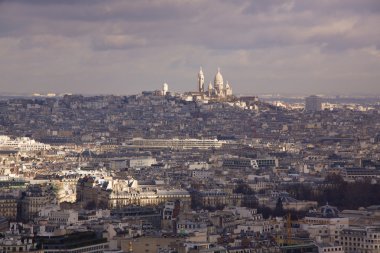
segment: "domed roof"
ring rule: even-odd
[[[320,207],[320,209],[319,211],[322,217],[328,218],[332,218],[340,216],[339,215],[339,210],[335,207],[331,206],[327,204],[324,206]]]
[[[280,198],[283,204],[284,203],[293,203],[297,202],[297,200],[289,195],[287,192],[281,192],[278,197],[277,199]]]
[[[214,79],[214,83],[215,85],[219,84],[223,84],[223,78],[220,72],[220,68],[218,68],[218,72],[216,74]]]
[[[230,84],[229,86],[228,80],[226,84],[226,89],[230,89]]]

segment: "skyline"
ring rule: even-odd
[[[180,1],[174,0],[144,1],[84,0],[80,1],[16,0],[2,0],[0,4],[0,84],[2,93],[35,93],[132,94],[145,90],[160,89],[164,82],[169,83],[169,90],[180,92],[197,89],[197,74],[200,65],[204,68],[206,84],[213,79],[219,66],[224,78],[232,85],[236,94],[292,93],[303,94],[380,94],[379,76],[380,60],[380,32],[376,27],[379,22],[380,2],[373,0],[354,1],[323,0],[318,2],[292,1],[249,1],[241,0],[231,3],[225,0],[201,1]]]

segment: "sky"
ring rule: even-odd
[[[0,0],[0,93],[49,93],[116,94],[123,95],[139,93],[144,90],[160,90],[164,82],[169,83],[169,90],[174,92],[195,91],[197,87],[197,74],[201,65],[205,74],[206,85],[213,80],[219,66],[224,79],[229,82],[235,94],[361,94],[380,95],[380,0],[152,0]]]

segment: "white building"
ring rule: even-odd
[[[169,90],[169,87],[167,83],[164,83],[162,89],[162,95],[166,95]]]
[[[0,136],[0,149],[12,150],[29,151],[33,151],[48,150],[52,147],[48,144],[41,143],[27,137],[21,137],[14,139],[12,139],[8,136]]]
[[[190,169],[188,170],[193,170],[206,169],[206,170],[210,168],[210,164],[209,164],[205,162],[192,162],[194,163],[189,163],[188,168]]]
[[[181,149],[204,149],[217,148],[221,148],[225,141],[220,141],[216,139],[149,139],[135,138],[124,145],[132,148],[158,148]]]
[[[201,66],[199,73],[198,74],[198,90],[200,93],[204,93],[205,89],[204,91],[204,83],[205,83],[203,71]]]
[[[146,157],[142,158],[135,158],[129,159],[128,164],[130,168],[137,168],[148,167],[152,166],[152,165],[157,163],[156,159],[151,157]]]
[[[208,91],[206,92],[204,87],[205,81],[205,77],[202,68],[200,68],[200,70],[198,74],[198,92],[202,94],[206,94],[209,97],[223,98],[228,97],[232,95],[232,89],[229,83],[224,84],[223,76],[222,75],[219,67],[214,79],[214,83],[212,86],[211,80],[208,86]]]

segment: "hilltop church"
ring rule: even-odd
[[[208,86],[208,90],[206,92],[205,87],[205,81],[204,74],[202,68],[200,68],[200,70],[198,74],[198,92],[201,94],[210,98],[214,98],[218,99],[231,97],[232,95],[232,89],[228,82],[224,85],[223,77],[221,73],[219,67],[214,79],[214,83],[212,86],[211,80]]]

